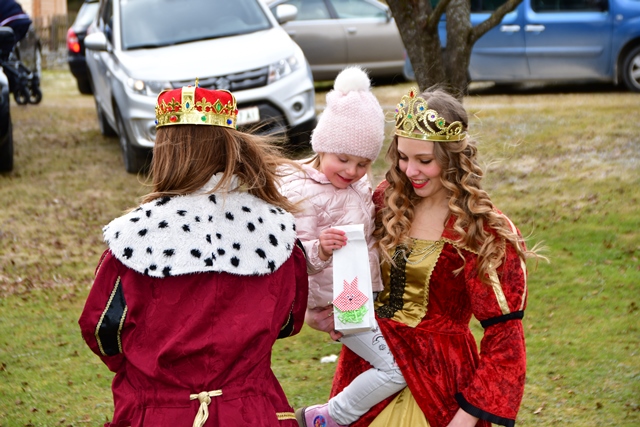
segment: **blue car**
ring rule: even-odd
[[[496,26],[479,39],[473,47],[468,72],[470,81],[492,81],[498,83],[547,82],[582,82],[597,81],[623,84],[631,91],[640,92],[640,0],[524,0],[515,10],[504,17],[500,25]],[[474,26],[487,19],[490,15],[505,0],[472,0],[471,22]],[[407,56],[405,67],[405,77],[414,79],[412,68]],[[446,42],[445,20],[440,25],[441,41]]]

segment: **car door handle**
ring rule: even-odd
[[[525,31],[528,32],[541,32],[545,30],[545,26],[543,25],[526,25],[525,27]]]
[[[516,32],[520,31],[521,27],[518,25],[504,25],[500,27],[500,31],[503,32],[513,33]]]
[[[352,35],[357,34],[357,28],[355,27],[348,27],[346,30],[348,34]]]

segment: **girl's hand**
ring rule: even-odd
[[[320,307],[307,310],[305,314],[305,321],[310,328],[329,333],[332,340],[336,341],[344,335],[342,333],[335,331],[334,326],[335,328],[333,313],[333,306],[324,307]]]
[[[329,259],[332,255],[333,251],[337,250],[341,248],[347,244],[347,239],[344,231],[332,228],[321,231],[319,238],[319,256],[321,260],[325,261]]]

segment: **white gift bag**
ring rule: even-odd
[[[333,252],[333,298],[335,329],[343,334],[347,334],[372,330],[374,323],[374,310],[368,247],[364,234],[364,224],[336,226],[334,228],[345,231],[347,239],[347,245]]]

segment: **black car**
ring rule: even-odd
[[[1,67],[0,69],[0,172],[10,172],[13,168],[13,145],[12,126],[10,112],[10,97],[9,82]],[[0,27],[0,51],[4,49],[10,50],[15,42],[15,37],[12,29],[8,27]]]
[[[74,22],[67,32],[67,42],[68,54],[67,59],[70,70],[77,82],[78,91],[83,94],[92,94],[92,90],[89,73],[86,65],[84,39],[87,33],[87,30],[95,17],[99,6],[99,0],[86,0],[81,7]]]

